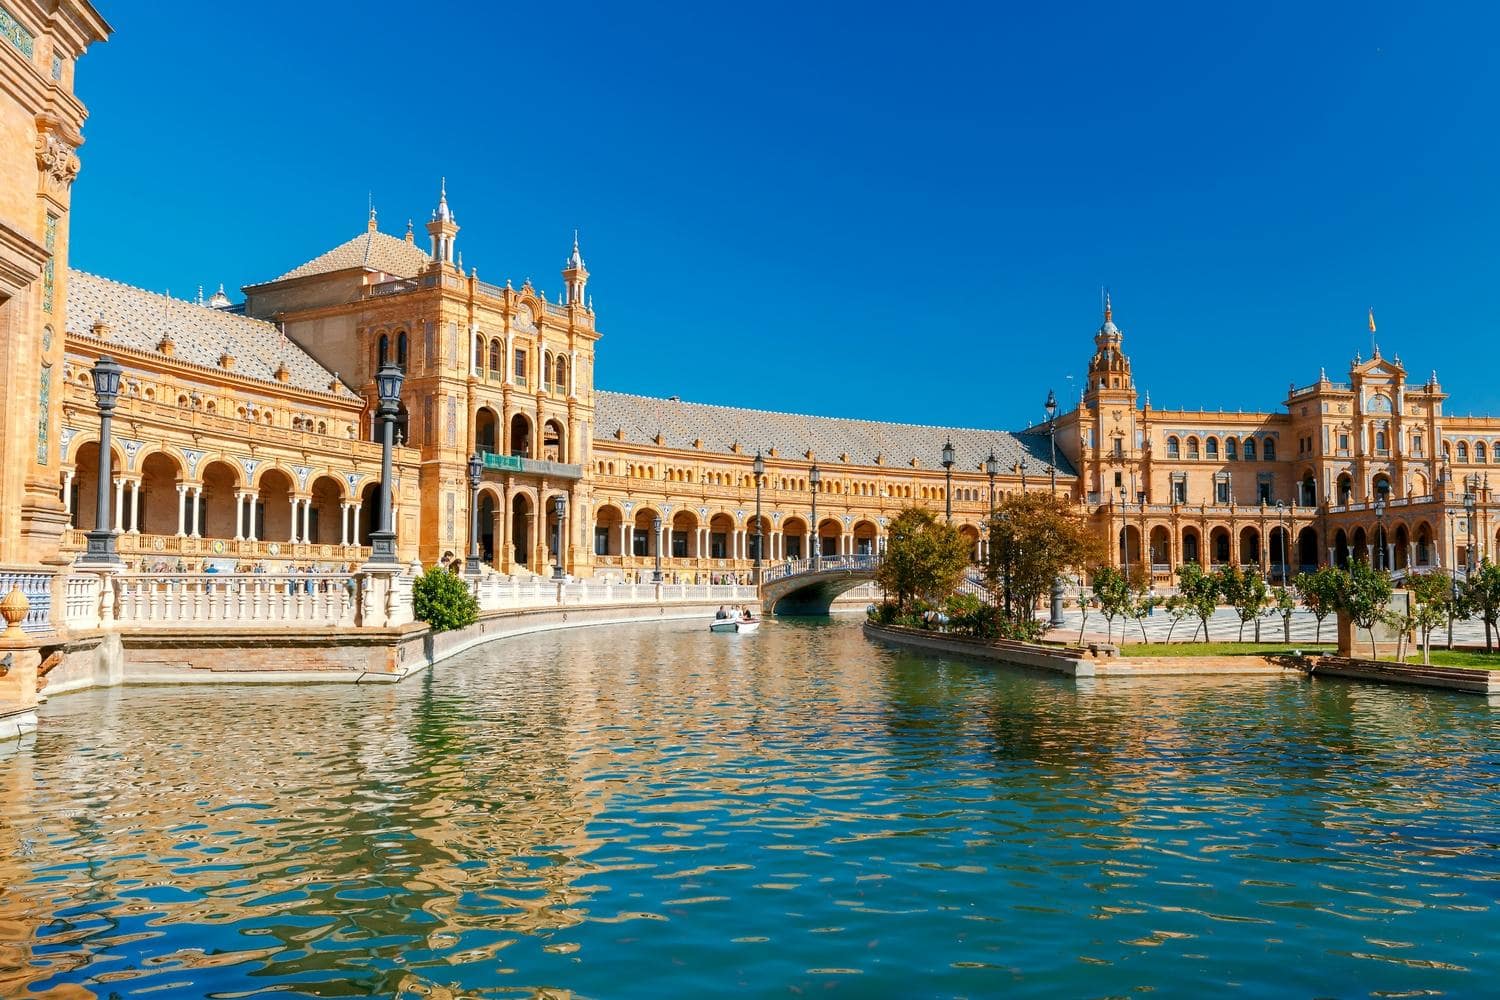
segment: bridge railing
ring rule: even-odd
[[[762,571],[762,580],[763,584],[798,575],[839,570],[852,571],[873,571],[880,564],[880,556],[875,554],[866,555],[831,555],[784,561],[770,565]]]

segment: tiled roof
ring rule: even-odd
[[[226,353],[234,358],[231,374],[275,383],[275,370],[284,362],[289,376],[286,385],[327,394],[333,375],[289,339],[284,339],[274,324],[168,297],[70,268],[67,288],[69,333],[82,337],[93,337],[92,327],[99,318],[110,328],[106,344],[118,344],[141,351],[155,352],[168,331],[174,344],[171,360],[221,371],[219,358]],[[336,394],[344,398],[357,398],[340,383]]]
[[[391,236],[374,229],[368,230],[273,280],[280,281],[354,268],[367,268],[395,276],[407,278],[414,277],[428,262],[429,256],[427,252],[402,238]]]
[[[829,467],[847,453],[851,464],[873,467],[879,455],[886,467],[908,467],[915,456],[920,468],[940,468],[942,445],[950,438],[955,450],[955,469],[969,471],[979,469],[993,449],[1004,475],[1025,458],[1028,476],[1047,476],[1050,469],[1050,443],[1045,431],[1016,433],[994,430],[926,426],[818,416],[799,415],[651,398],[599,390],[595,395],[595,437],[610,442],[621,429],[624,443],[653,444],[659,430],[665,447],[692,450],[694,439],[702,439],[704,452],[726,454],[736,442],[746,454],[775,447],[781,459],[801,456],[811,448],[818,462]],[[1058,474],[1074,474],[1063,455],[1058,455]]]

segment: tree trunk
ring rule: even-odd
[[[1367,629],[1370,639],[1372,651],[1372,660],[1378,660],[1378,656],[1376,642],[1373,633],[1373,622]]]
[[[1141,632],[1143,644],[1149,642],[1144,627],[1144,618],[1137,618],[1138,625]]]
[[[1317,616],[1316,619],[1315,643],[1320,644],[1321,642],[1321,624],[1323,620],[1321,616]]]
[[[1487,654],[1492,652],[1492,620],[1486,616],[1485,621],[1485,648]]]
[[[1209,631],[1208,623],[1207,619],[1201,619],[1202,630],[1203,634],[1203,641],[1207,643],[1211,642]]]
[[[1422,644],[1423,660],[1423,665],[1430,665],[1430,642],[1431,628],[1424,628]]]
[[[1290,644],[1290,616],[1283,616],[1284,634],[1284,644]]]

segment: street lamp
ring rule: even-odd
[[[1024,457],[1019,463],[1019,469],[1023,495],[1027,492],[1027,481],[1026,476],[1028,465]]]
[[[1142,549],[1143,579],[1149,583],[1151,576],[1151,569],[1152,557],[1146,535],[1146,516],[1145,499],[1146,495],[1144,491],[1137,491],[1137,498],[1141,522],[1139,538],[1139,544]]]
[[[377,414],[382,423],[382,475],[379,493],[379,528],[371,533],[371,563],[395,565],[397,561],[395,532],[392,525],[393,492],[392,485],[392,453],[396,419],[399,411],[401,390],[404,377],[402,369],[394,364],[388,363],[381,366],[377,374],[377,389],[379,400]]]
[[[1051,496],[1055,499],[1057,486],[1056,445],[1056,435],[1055,420],[1058,407],[1054,391],[1050,387],[1044,407],[1048,416],[1050,452],[1049,487]],[[1050,598],[1050,617],[1049,626],[1053,628],[1061,627],[1063,623],[1063,586],[1060,574],[1055,576],[1052,582]]]
[[[1384,493],[1378,493],[1374,505],[1377,521],[1377,546],[1376,559],[1372,562],[1376,569],[1383,568],[1385,555],[1383,519],[1385,508]]]
[[[1054,496],[1056,492],[1056,453],[1055,420],[1056,412],[1058,408],[1054,392],[1050,387],[1044,407],[1048,417],[1051,455],[1050,470],[1050,489]]]
[[[1121,510],[1121,546],[1125,572],[1125,578],[1127,585],[1130,580],[1130,564],[1128,542],[1128,516],[1127,493],[1125,488],[1121,487],[1119,491]]]
[[[811,467],[809,473],[809,480],[811,495],[811,522],[810,541],[809,566],[815,570],[818,564],[818,560],[821,554],[818,533],[817,498],[821,481],[821,471],[815,462]]]
[[[92,377],[100,419],[100,434],[97,465],[96,520],[95,529],[86,533],[86,549],[79,562],[83,564],[110,565],[118,562],[114,534],[109,523],[109,493],[112,476],[112,457],[110,439],[112,416],[117,403],[123,368],[108,355],[100,357],[92,369]]]
[[[946,441],[941,453],[941,463],[945,470],[945,485],[946,519],[950,524],[952,519],[952,509],[951,470],[955,463],[954,450],[950,438]]]
[[[1285,524],[1286,511],[1283,501],[1278,500],[1276,504],[1278,525],[1281,530],[1280,580],[1284,589],[1287,583],[1288,569],[1287,565],[1288,555],[1288,545],[1287,528]]]
[[[662,582],[661,559],[661,544],[662,520],[660,516],[655,516],[653,520],[653,547],[655,558],[655,564],[653,576],[653,582],[658,584]]]
[[[761,516],[761,497],[762,481],[765,471],[765,465],[761,451],[757,450],[752,467],[755,479],[756,499],[755,516],[756,520],[755,535],[755,550],[753,568],[756,584],[760,582],[762,563],[763,534]]]
[[[553,499],[555,517],[557,522],[556,529],[556,561],[553,577],[554,581],[563,581],[565,577],[565,540],[564,521],[566,510],[566,495],[558,494]],[[657,562],[656,581],[660,581],[659,561],[660,557],[660,520],[658,517],[655,522],[657,533]]]
[[[995,480],[999,470],[999,461],[992,449],[988,457],[985,461],[985,469],[989,482],[989,518],[993,521],[995,514]]]
[[[1468,531],[1469,539],[1467,548],[1465,564],[1467,574],[1472,575],[1476,565],[1475,526],[1477,507],[1477,497],[1476,493],[1477,481],[1473,479],[1466,479],[1465,483],[1467,488],[1463,496],[1463,500],[1468,522]]]
[[[478,493],[483,467],[482,461],[477,452],[469,457],[467,468],[471,495],[470,500],[471,521],[470,530],[470,550],[466,559],[465,574],[469,576],[478,576],[481,571],[481,564],[479,548],[479,514]]]
[[[991,540],[992,546],[998,539],[1002,548],[1003,582],[1004,586],[1004,614],[1008,621],[1012,615],[1012,601],[1011,570],[1012,550],[1015,540],[1010,531],[1009,516],[1006,511],[1001,511],[997,523],[1000,529]]]

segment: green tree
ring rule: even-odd
[[[969,565],[969,544],[955,527],[941,520],[926,508],[910,507],[901,510],[891,522],[885,554],[876,573],[875,581],[886,593],[895,594],[898,610],[908,612],[914,600],[923,600],[936,605],[956,589]]]
[[[1493,652],[1493,634],[1500,616],[1500,566],[1491,562],[1486,558],[1469,575],[1462,587],[1464,601],[1471,614],[1479,614],[1485,625],[1485,653]]]
[[[1430,639],[1432,631],[1447,621],[1452,609],[1453,599],[1451,579],[1440,572],[1415,576],[1407,583],[1411,594],[1411,626],[1419,630],[1424,664],[1430,664]]]
[[[1345,573],[1333,565],[1325,565],[1310,573],[1299,573],[1294,582],[1294,586],[1303,604],[1316,618],[1315,641],[1321,642],[1321,628],[1323,620],[1337,609],[1339,597],[1345,586]]]
[[[988,530],[990,541],[987,578],[993,592],[1000,593],[1008,585],[1013,613],[1018,618],[1030,618],[1039,600],[1051,590],[1054,581],[1067,569],[1081,569],[1093,564],[1104,556],[1103,545],[1081,510],[1050,494],[1030,493],[1004,498],[990,522]]]
[[[1167,597],[1163,604],[1165,610],[1171,622],[1165,641],[1170,644],[1175,628],[1186,618],[1194,615],[1192,603],[1180,594]]]
[[[1238,641],[1243,641],[1243,632],[1246,624],[1259,618],[1265,609],[1268,599],[1268,589],[1264,580],[1258,573],[1241,571],[1237,566],[1225,565],[1220,568],[1217,574],[1219,593],[1225,603],[1233,607],[1240,621],[1240,627]]]
[[[1130,617],[1136,620],[1142,637],[1142,642],[1149,642],[1144,627],[1144,621],[1156,608],[1162,604],[1162,598],[1151,594],[1146,585],[1146,578],[1143,574],[1139,584],[1130,588],[1129,593],[1129,601],[1124,612]]]
[[[1209,622],[1219,603],[1220,590],[1218,580],[1196,562],[1188,562],[1178,569],[1179,593],[1188,606],[1192,615],[1198,619],[1204,643],[1210,641]]]
[[[1270,605],[1272,611],[1281,617],[1283,625],[1283,639],[1284,643],[1290,643],[1290,625],[1291,619],[1298,605],[1295,593],[1292,588],[1283,586],[1275,590],[1273,599]]]
[[[469,627],[479,619],[477,602],[466,581],[440,566],[434,566],[415,580],[413,586],[413,611],[416,618],[428,623],[434,633]]]
[[[1130,585],[1122,571],[1111,566],[1103,565],[1095,569],[1091,575],[1093,594],[1101,612],[1107,619],[1107,635],[1109,640],[1113,641],[1112,625],[1115,618],[1125,615],[1131,603]]]
[[[1370,639],[1373,659],[1378,659],[1373,629],[1385,615],[1392,592],[1392,586],[1388,573],[1373,568],[1361,561],[1356,561],[1343,577],[1338,606],[1348,616],[1355,627],[1366,629]]]

